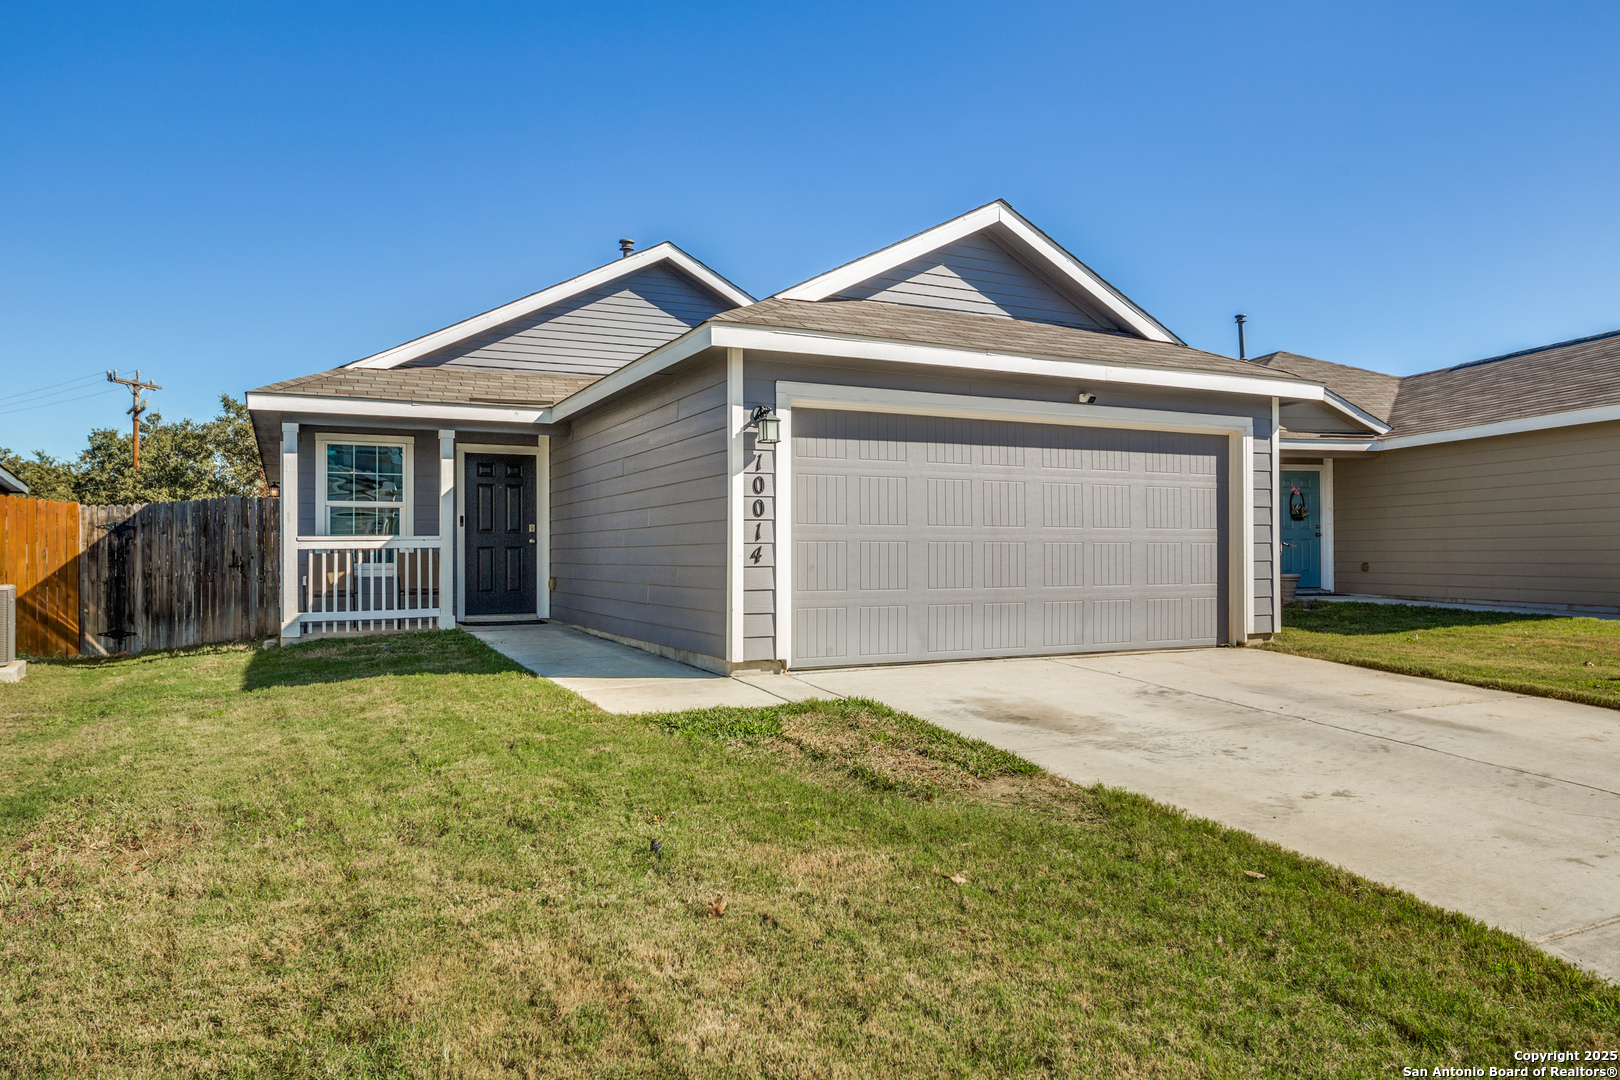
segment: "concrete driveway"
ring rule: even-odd
[[[1246,649],[971,662],[726,679],[558,628],[584,641],[597,666],[568,661],[554,678],[617,712],[831,696],[868,697],[1012,751],[1070,780],[1127,788],[1338,865],[1516,933],[1611,980],[1620,981],[1620,712]],[[613,658],[622,651],[626,677],[615,680]],[[548,664],[516,657],[543,675]]]

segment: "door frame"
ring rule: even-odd
[[[1315,472],[1319,474],[1319,492],[1322,534],[1319,556],[1321,571],[1321,589],[1330,593],[1335,592],[1334,559],[1334,530],[1333,463],[1332,458],[1323,458],[1320,463],[1304,464],[1281,461],[1277,467],[1279,508],[1287,506],[1287,501],[1282,496],[1283,489],[1282,476],[1283,472]],[[1281,561],[1279,548],[1278,566]]]
[[[1243,416],[1193,413],[880,389],[842,385],[780,381],[776,385],[776,414],[781,420],[775,483],[777,513],[775,519],[776,549],[775,639],[777,659],[787,669],[792,666],[793,592],[792,412],[795,407],[821,409],[942,416],[1093,427],[1223,434],[1228,437],[1228,521],[1229,599],[1227,635],[1230,644],[1243,644],[1253,632],[1254,594],[1254,474],[1253,463],[1254,418]],[[742,545],[738,544],[733,568],[740,580]],[[731,497],[740,500],[740,483]],[[740,480],[740,466],[732,479]]]
[[[465,544],[464,540],[465,486],[462,482],[465,472],[465,458],[468,453],[535,457],[536,488],[537,552],[536,610],[533,616],[527,614],[510,616],[478,616],[481,622],[528,620],[532,617],[549,619],[550,519],[549,436],[540,435],[536,445],[465,443],[455,443],[455,517],[450,529],[455,549],[455,617],[458,622],[465,622]]]

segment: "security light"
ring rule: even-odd
[[[773,445],[778,443],[780,438],[780,419],[769,406],[762,405],[755,408],[750,418],[750,424],[756,428],[756,443],[762,445]]]

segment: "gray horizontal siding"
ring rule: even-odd
[[[513,370],[539,370],[582,375],[605,375],[734,305],[678,271],[660,262],[413,361],[409,367],[445,366]]]
[[[1335,533],[1335,584],[1338,591],[1415,598],[1554,604],[1620,609],[1620,424],[1610,423],[1376,453],[1362,459],[1338,459],[1334,465]]]
[[[716,658],[726,654],[726,500],[725,371],[723,362],[709,360],[575,419],[569,437],[553,439],[551,461],[552,574],[558,581],[550,601],[553,618],[608,633]]]
[[[839,299],[866,299],[908,306],[1035,321],[1089,329],[1115,329],[1113,322],[1084,310],[993,239],[989,234],[975,233],[840,292]]]

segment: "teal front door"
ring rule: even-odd
[[[1320,473],[1313,471],[1282,471],[1281,476],[1282,496],[1281,501],[1282,574],[1300,574],[1298,585],[1302,588],[1321,588],[1321,532]]]

